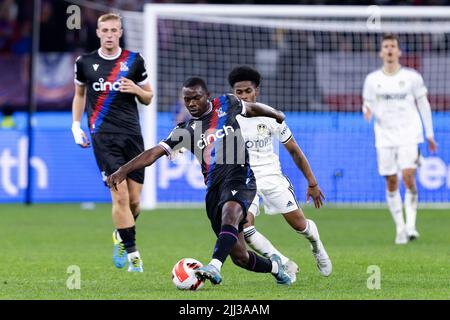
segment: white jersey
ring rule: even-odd
[[[273,137],[277,138],[283,144],[287,143],[291,138],[292,134],[289,128],[285,122],[281,124],[277,123],[275,119],[264,117],[255,117],[249,118],[238,115],[236,118],[240,126],[248,151],[250,159],[250,165],[254,173],[256,180],[267,175],[281,174],[281,167],[278,155],[275,152],[274,148]]]
[[[417,144],[424,142],[422,125],[419,113],[416,104],[416,100],[426,95],[427,91],[421,75],[413,69],[401,67],[399,71],[391,75],[386,74],[382,69],[373,72],[368,75],[365,80],[363,92],[364,105],[371,109],[374,116],[375,124],[375,142],[377,148]]]

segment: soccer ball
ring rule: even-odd
[[[172,270],[172,280],[176,287],[181,290],[197,290],[203,287],[204,281],[197,279],[193,271],[198,268],[203,266],[203,264],[195,259],[191,258],[183,258],[177,262],[174,266]]]

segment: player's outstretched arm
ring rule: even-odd
[[[143,152],[137,156],[121,167],[116,171],[108,177],[106,182],[109,188],[113,188],[117,191],[117,185],[121,183],[126,178],[128,174],[134,171],[151,165],[158,159],[162,156],[166,155],[166,151],[160,146],[158,145],[154,147]]]
[[[306,157],[298,145],[293,136],[288,142],[284,144],[298,168],[299,168],[308,182],[307,199],[308,204],[311,198],[313,199],[315,207],[319,208],[323,205],[323,201],[325,198],[319,186]]]
[[[279,123],[281,123],[285,120],[285,116],[283,112],[275,109],[267,105],[260,103],[255,103],[245,102],[244,104],[246,115],[246,116],[251,117],[256,117],[261,116],[273,118]]]

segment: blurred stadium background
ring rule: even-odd
[[[194,6],[173,9],[148,7],[144,14],[145,4],[173,7],[160,1],[127,1],[41,0],[39,19],[39,48],[34,60],[35,74],[34,96],[29,96],[32,39],[33,0],[3,0],[0,5],[0,134],[0,203],[109,202],[109,192],[103,185],[91,150],[81,150],[73,141],[71,130],[71,103],[73,95],[73,62],[78,55],[99,48],[95,32],[97,16],[108,11],[118,11],[123,15],[125,32],[122,45],[127,48],[144,52],[157,98],[142,118],[147,147],[166,136],[172,128],[185,114],[178,97],[181,83],[187,76],[198,75],[206,78],[212,93],[216,95],[230,91],[225,75],[237,64],[249,64],[259,69],[263,77],[260,101],[287,112],[287,121],[308,158],[329,203],[360,204],[383,204],[385,195],[384,180],[377,175],[373,131],[373,124],[366,124],[361,115],[361,91],[365,75],[381,65],[377,55],[381,33],[389,31],[399,34],[403,53],[401,64],[415,68],[422,74],[429,91],[436,138],[439,144],[439,154],[429,155],[425,144],[421,148],[423,159],[417,176],[421,204],[448,205],[450,190],[450,25],[450,1],[282,1],[278,4],[299,5],[294,9],[282,5],[275,10],[255,4],[267,4],[267,1],[245,1],[246,6],[230,15],[227,10],[210,8],[206,3],[219,5],[220,1],[200,1]],[[144,205],[148,208],[157,206],[203,202],[203,181],[196,161],[188,157],[182,157],[173,162],[161,158],[147,180]],[[282,166],[295,185],[298,198],[304,201],[305,181],[286,152],[280,148]],[[81,15],[81,28],[71,30],[66,27],[69,5],[79,6]]]

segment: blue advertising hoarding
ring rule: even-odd
[[[385,194],[384,179],[378,175],[374,144],[373,125],[365,123],[360,114],[346,113],[287,113],[287,121],[298,143],[308,158],[328,202],[384,202]],[[109,192],[103,183],[91,148],[86,150],[75,145],[70,129],[71,117],[69,113],[46,113],[37,115],[33,156],[31,160],[33,179],[32,198],[34,202],[80,202],[85,201],[110,202]],[[450,113],[440,113],[433,116],[436,139],[439,144],[439,152],[435,155],[430,155],[426,149],[426,145],[421,145],[422,163],[417,175],[420,202],[450,202]],[[0,130],[0,202],[23,202],[27,183],[27,152],[28,140],[23,124],[24,118],[17,114],[18,129]],[[199,165],[196,160],[187,155],[182,155],[171,162],[165,157],[157,161],[157,202],[202,202],[204,198],[204,187]],[[306,181],[282,145],[279,150],[282,168],[295,187],[297,196],[302,203],[305,199]],[[174,125],[172,114],[160,113],[158,117],[158,139],[162,139],[169,134]]]

